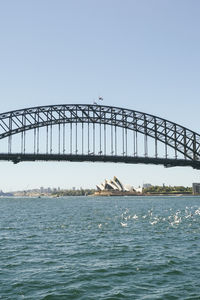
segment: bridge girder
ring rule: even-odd
[[[0,152],[0,161],[12,161],[15,165],[21,162],[42,161],[47,161],[82,162],[100,162],[115,163],[138,164],[164,165],[167,168],[173,167],[190,166],[196,169],[200,170],[200,161],[193,161],[181,159],[169,159],[163,158],[141,157],[122,156],[100,155],[87,155],[51,154],[30,154],[14,153],[8,154],[10,153],[2,154]]]
[[[0,114],[0,139],[3,139],[19,133],[38,128],[47,126],[51,126],[56,124],[71,123],[103,124],[115,127],[119,127],[137,132],[150,137],[172,148],[183,155],[187,159],[193,161],[200,161],[200,135],[197,133],[187,128],[175,123],[159,117],[145,113],[123,108],[117,107],[99,105],[79,104],[65,104],[63,105],[59,105],[41,106],[35,107],[12,111]]]

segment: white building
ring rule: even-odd
[[[138,193],[142,193],[143,189],[143,188],[139,186],[140,187],[135,188],[135,191]]]
[[[111,180],[109,180],[105,179],[104,183],[98,184],[100,185],[96,185],[98,191],[99,189],[99,191],[110,190],[121,191],[121,192],[125,191],[129,191],[131,190],[127,188],[129,187],[125,187],[121,182],[115,175],[114,178]]]

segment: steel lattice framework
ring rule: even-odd
[[[24,160],[47,160],[106,161],[135,163],[147,163],[162,164],[166,166],[191,166],[200,170],[200,135],[189,129],[175,123],[159,117],[145,113],[123,108],[99,105],[77,104],[66,104],[64,105],[55,105],[35,107],[12,111],[0,114],[0,140],[8,138],[8,153],[0,153],[0,159],[10,160],[17,162]],[[95,126],[100,126],[99,150],[96,155],[94,150],[92,153],[80,153],[70,153],[66,154],[64,150],[56,155],[51,151],[53,141],[51,135],[52,125],[63,126],[60,124],[75,124],[77,132],[77,124],[92,126],[93,130],[93,148],[95,149]],[[40,153],[38,149],[34,149],[33,154],[25,153],[25,146],[21,153],[12,153],[12,137],[17,134],[21,134],[22,143],[25,145],[26,131],[34,130],[34,144],[37,145],[37,132],[41,127],[46,127],[49,150],[44,154]],[[111,126],[111,152],[109,156],[101,147],[101,127],[105,137],[107,126]],[[122,128],[124,133],[123,140],[123,151],[122,155],[117,155],[116,128]],[[133,131],[134,147],[133,155],[127,155],[126,149],[127,137],[127,131]],[[142,134],[144,137],[145,154],[143,158],[138,156],[137,151],[137,134]],[[148,157],[148,136],[154,140],[155,153],[154,157]],[[164,143],[166,149],[164,158],[158,157],[158,142]],[[168,158],[167,147],[174,149],[174,158]],[[183,159],[178,159],[178,152],[182,155]],[[88,131],[88,150],[89,148],[89,129]]]

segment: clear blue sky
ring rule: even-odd
[[[200,133],[199,119],[200,109],[200,36],[199,32],[200,24],[200,2],[196,0],[162,0],[120,0],[87,0],[81,1],[53,0],[7,0],[0,2],[0,112],[39,105],[67,103],[91,103],[99,95],[103,95],[105,105],[122,106],[157,115],[179,123]],[[67,163],[22,163],[18,165],[1,162],[0,189],[6,190],[20,188],[43,186],[53,186],[70,187],[74,186],[93,187],[106,177],[119,176],[122,181],[136,186],[145,182],[156,184],[164,183],[173,185],[177,184],[190,185],[195,181],[200,181],[200,171],[196,171],[191,168],[176,168],[168,169],[158,166],[111,164]]]

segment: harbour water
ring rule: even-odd
[[[200,197],[187,197],[76,197],[54,198],[0,198],[0,299],[38,299],[77,299],[90,300],[127,299],[200,299]]]

